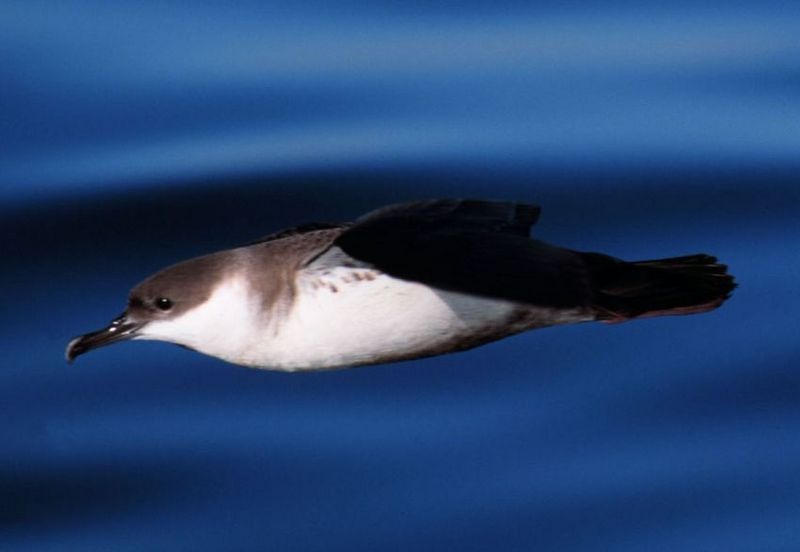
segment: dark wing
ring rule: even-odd
[[[347,224],[337,223],[307,223],[290,228],[278,231],[259,238],[244,245],[250,245],[283,239],[289,237],[316,231],[341,228],[347,227]]]
[[[468,200],[433,200],[391,206],[374,211],[360,218],[333,242],[352,258],[366,262],[395,277],[427,284],[442,289],[545,306],[562,307],[586,306],[591,303],[591,292],[585,265],[577,253],[528,238],[530,227],[537,221],[540,210],[537,206],[517,203]]]

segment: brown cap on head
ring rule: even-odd
[[[126,311],[104,328],[75,338],[68,344],[65,356],[70,363],[78,356],[96,348],[136,337],[140,329],[149,322],[155,320],[163,320],[178,316],[206,301],[216,285],[236,264],[235,251],[222,251],[182,262],[166,268],[151,276],[133,288],[130,294]]]
[[[147,317],[149,313],[156,313],[160,317],[167,313],[170,317],[179,315],[206,301],[216,285],[235,264],[234,251],[223,251],[184,261],[166,268],[149,277],[134,287],[130,293],[127,312],[130,317]]]

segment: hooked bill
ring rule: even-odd
[[[732,278],[714,256],[702,254],[629,263],[604,254],[573,251],[530,238],[530,228],[538,221],[540,207],[521,203],[472,200],[430,200],[388,206],[369,213],[351,223],[306,225],[273,234],[247,245],[191,259],[163,269],[132,289],[125,312],[103,329],[74,338],[65,349],[68,362],[93,349],[128,339],[148,339],[174,343],[236,364],[278,370],[315,370],[404,360],[465,350],[530,329],[560,324],[592,321],[619,322],[646,317],[707,312],[721,306],[736,286]]]

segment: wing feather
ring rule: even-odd
[[[355,259],[368,263],[395,277],[427,284],[441,289],[544,306],[563,307],[578,307],[590,304],[592,295],[585,264],[577,253],[528,238],[530,228],[538,219],[539,207],[522,203],[469,200],[431,200],[390,206],[371,212],[360,218],[335,239],[334,244]]]

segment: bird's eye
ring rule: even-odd
[[[163,311],[167,311],[171,309],[173,305],[172,301],[167,298],[162,297],[156,299],[155,304],[157,308]]]

